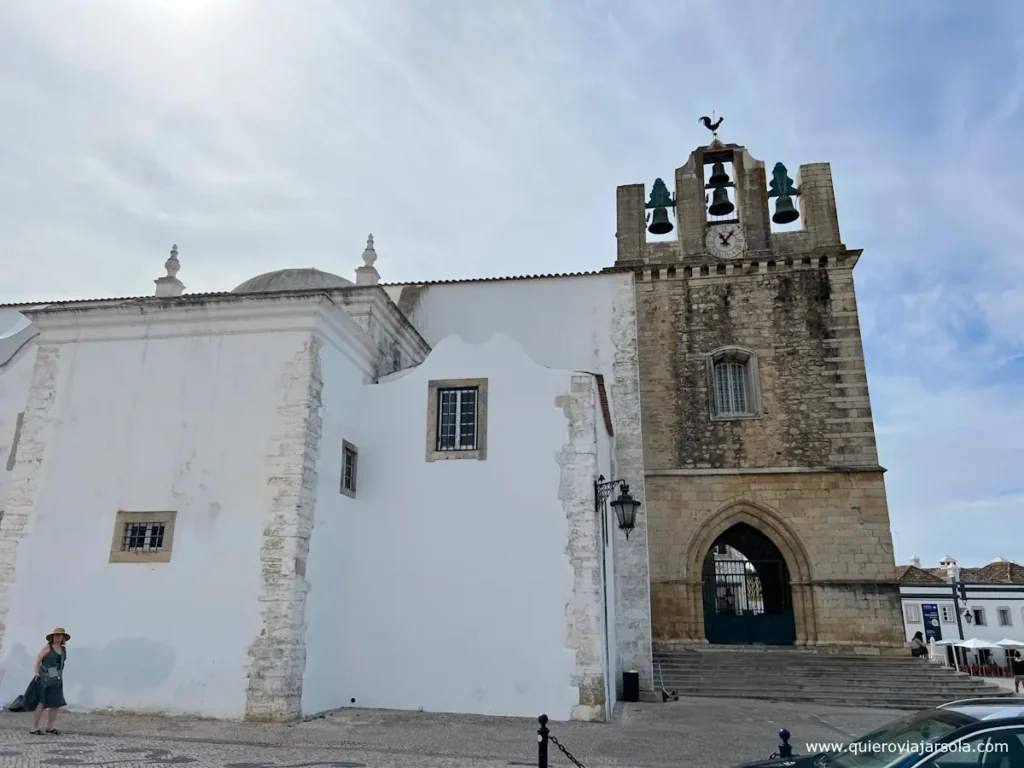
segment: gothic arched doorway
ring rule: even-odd
[[[706,639],[712,644],[747,644],[790,645],[797,641],[789,569],[781,551],[766,535],[747,523],[737,523],[719,535],[705,556],[702,572],[702,582],[705,634]]]

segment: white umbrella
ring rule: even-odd
[[[933,640],[935,639],[929,641],[933,649],[939,646],[953,646],[958,641],[951,639]],[[948,662],[946,654],[942,652],[941,659],[942,666],[947,666]],[[959,666],[956,659],[956,655],[954,652],[954,665],[958,672],[959,670]]]
[[[967,649],[976,650],[985,649],[990,650],[995,649],[1005,651],[1002,647],[989,641],[977,638],[973,638],[969,640],[957,643],[956,646]],[[982,674],[984,675],[985,668],[982,666]]]
[[[971,649],[1002,649],[1000,645],[993,643],[989,641],[977,638],[972,638],[972,639],[955,643],[959,647]]]
[[[998,642],[998,645],[1004,647],[1013,647],[1024,648],[1024,642],[1012,639],[1006,638]]]

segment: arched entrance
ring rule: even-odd
[[[797,641],[790,573],[784,556],[772,540],[756,528],[744,522],[738,522],[721,533],[715,540],[705,556],[702,569],[702,585],[705,637],[711,644],[746,644],[791,645]]]

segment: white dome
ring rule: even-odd
[[[235,288],[232,292],[237,293],[257,293],[296,290],[328,289],[348,287],[355,285],[350,281],[340,276],[313,268],[300,268],[278,270],[261,274],[246,281]]]

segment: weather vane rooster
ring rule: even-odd
[[[715,121],[713,123],[713,117],[701,116],[698,121],[703,124],[708,130],[712,132],[714,138],[718,138],[718,129],[724,118],[720,117]]]

